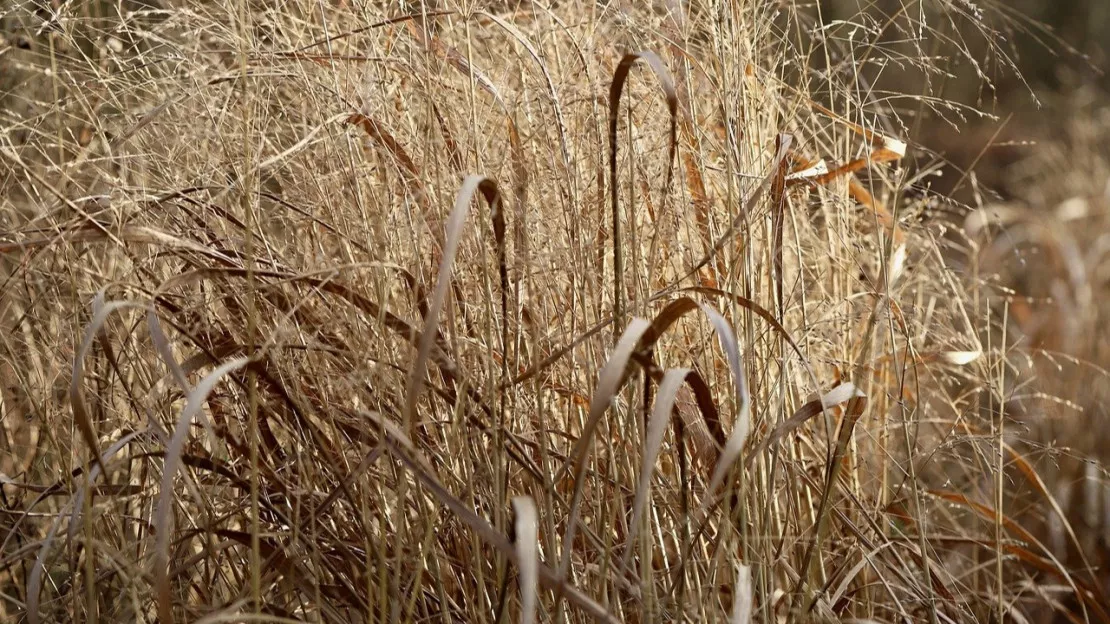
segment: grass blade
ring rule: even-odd
[[[159,619],[165,623],[173,622],[172,602],[169,573],[169,550],[171,531],[174,478],[181,463],[181,457],[187,438],[190,424],[202,408],[215,385],[227,374],[243,368],[250,360],[246,357],[240,357],[223,364],[207,375],[188,394],[185,407],[178,420],[166,452],[161,489],[155,513],[154,522],[156,537],[153,572]]]
[[[437,333],[438,321],[451,286],[453,266],[464,226],[469,213],[469,206],[475,194],[480,191],[490,205],[494,216],[495,232],[503,250],[504,223],[500,205],[501,199],[496,185],[492,180],[480,175],[470,175],[464,181],[457,196],[455,204],[446,227],[446,239],[435,288],[417,347],[417,357],[406,382],[403,421],[405,431],[412,437],[416,405],[424,384],[427,364]]]
[[[723,481],[728,470],[739,457],[746,442],[750,428],[750,411],[751,401],[740,359],[739,347],[735,335],[727,321],[713,308],[704,304],[699,306],[710,320],[717,334],[720,345],[727,358],[738,403],[737,415],[727,442],[711,478],[707,491],[711,495]]]
[[[658,56],[650,50],[626,54],[621,60],[614,73],[609,94],[609,159],[610,201],[613,237],[614,289],[614,317],[618,326],[624,325],[624,301],[626,294],[624,285],[622,241],[617,182],[617,138],[619,105],[622,92],[632,66],[639,60],[646,62],[655,74],[665,95],[670,118],[669,151],[663,190],[664,203],[671,184],[677,144],[677,115],[678,97],[671,74]]]
[[[521,609],[521,624],[534,624],[536,617],[538,580],[539,576],[538,533],[538,515],[534,501],[529,496],[518,496],[511,501],[516,517],[514,528],[514,540],[518,556],[518,564],[520,569]]]
[[[585,483],[584,475],[594,434],[602,418],[625,382],[633,353],[638,349],[642,338],[651,326],[645,319],[635,317],[630,323],[599,374],[599,380],[590,404],[588,419],[580,437],[565,465],[556,477],[557,483],[571,466],[573,473],[574,491],[569,513],[560,564],[558,570],[559,578],[565,578],[569,571],[571,555],[578,523],[578,515]]]
[[[99,466],[101,453],[95,426],[90,416],[81,391],[81,383],[84,373],[84,363],[93,342],[110,315],[117,310],[144,307],[134,302],[126,301],[104,302],[104,288],[95,295],[93,303],[93,317],[86,329],[81,343],[74,358],[69,389],[69,398],[75,421],[85,443],[93,453],[92,461]]]
[[[648,423],[640,469],[640,473],[634,497],[632,518],[627,539],[627,543],[619,567],[619,575],[623,577],[631,557],[640,523],[650,496],[650,486],[653,469],[660,453],[664,434],[674,408],[678,392],[686,378],[693,370],[681,368],[668,370],[664,376],[655,398],[655,403]]]
[[[751,620],[753,592],[752,588],[750,567],[743,564],[736,564],[736,582],[733,594],[733,602],[730,624],[750,624]]]

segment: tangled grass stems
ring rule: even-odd
[[[1001,287],[986,274],[1023,244],[1043,246],[1062,269],[1067,302],[1091,318],[1106,246],[1081,244],[1020,210],[973,213],[966,225],[916,218],[908,156],[920,151],[903,120],[927,112],[958,117],[971,109],[931,92],[895,96],[863,85],[894,66],[935,79],[944,73],[940,52],[971,60],[980,79],[1011,63],[989,12],[945,0],[830,18],[802,3],[657,2],[662,11],[584,1],[407,6],[169,0],[156,5],[82,0],[44,9],[19,5],[6,15],[0,59],[0,224],[0,385],[3,414],[0,616],[39,621],[907,621],[969,621],[1053,617],[1107,621],[1105,591],[1089,537],[1011,419],[1007,390],[1035,385],[1017,373],[1020,348],[995,310]],[[974,35],[989,52],[986,63],[966,42]],[[638,79],[643,64],[659,85]]]

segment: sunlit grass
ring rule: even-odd
[[[1021,207],[1008,222],[985,206],[950,208],[960,219],[938,217],[916,160],[925,153],[913,128],[928,114],[960,125],[977,107],[938,96],[949,63],[976,61],[978,80],[1015,67],[991,14],[953,0],[835,17],[798,3],[705,2],[681,12],[588,2],[389,5],[172,1],[160,6],[75,2],[48,11],[13,8],[1,58],[0,187],[4,510],[0,610],[25,621],[930,621],[1031,621],[1061,613],[1082,622],[1110,620],[1094,546],[1035,450],[1048,441],[1015,420],[1016,397],[1068,396],[1016,363],[1031,352],[1007,261],[1018,221],[1063,259],[1090,258],[1065,315],[1097,334],[1102,242],[1071,248]],[[918,93],[871,91],[865,81],[896,69],[927,78]]]

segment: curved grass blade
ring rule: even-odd
[[[724,298],[754,313],[769,324],[786,342],[799,358],[799,361],[813,385],[813,391],[819,391],[821,385],[807,357],[789,333],[773,315],[757,303],[743,296],[722,289],[700,286],[680,288],[677,292],[691,292]]]
[[[812,418],[826,410],[854,401],[858,401],[857,408],[861,410],[866,404],[866,397],[849,382],[838,386],[818,400],[811,401],[802,406],[791,418],[781,424],[762,442],[750,453],[744,461],[745,468],[749,467],[752,461],[769,446]],[[684,550],[672,577],[672,582],[667,595],[672,595],[679,584],[694,546],[709,526],[710,512],[723,501],[723,497],[718,496],[713,498],[711,503],[703,505],[705,512],[695,532]]]
[[[710,320],[718,336],[721,348],[725,352],[733,378],[734,390],[739,403],[737,416],[727,442],[711,478],[707,492],[711,495],[722,482],[729,468],[739,458],[750,431],[750,409],[751,401],[740,360],[739,346],[731,326],[716,310],[702,303],[700,308]]]
[[[805,590],[806,597],[803,612],[810,613],[819,597],[818,593],[807,589],[806,583],[812,578],[822,556],[815,556],[824,545],[834,493],[838,492],[838,480],[857,423],[865,410],[867,404],[864,398],[858,397],[850,399],[846,407],[844,416],[841,421],[834,451],[826,469],[825,486],[822,492],[815,519],[814,538],[806,548],[799,571],[799,576],[794,588],[794,604],[798,604]]]
[[[162,482],[154,520],[156,539],[153,571],[158,615],[161,622],[168,623],[173,622],[172,603],[169,582],[169,551],[174,478],[179,467],[190,424],[206,402],[211,391],[224,376],[247,365],[250,361],[248,357],[240,357],[223,364],[206,376],[188,394],[186,405],[177,421],[169,446],[166,451]]]
[[[1091,578],[1091,582],[1102,604],[1109,604],[1100,582],[1095,572],[1098,568],[1090,562],[1079,538],[1056,498],[1050,492],[1046,484],[1030,463],[1015,449],[1009,443],[1002,441],[1003,447],[1015,465],[1025,478],[1044,498],[1060,520],[1063,527],[1078,554],[1080,560]]]
[[[361,294],[354,289],[337,281],[313,277],[309,274],[295,274],[283,271],[265,271],[257,270],[253,273],[256,279],[263,277],[302,282],[312,287],[340,297],[365,315],[367,319],[379,321],[400,338],[416,347],[419,343],[420,334],[417,329],[373,300]],[[436,340],[430,351],[430,359],[437,367],[447,386],[441,396],[451,404],[457,401],[456,387],[459,369],[445,352],[446,339],[437,331]],[[507,436],[507,453],[539,483],[545,482],[538,467],[530,461],[521,444],[520,440],[512,436]],[[471,387],[465,387],[465,391],[471,402],[488,415],[492,416],[493,411],[477,390]],[[493,426],[483,420],[476,414],[470,413],[466,418],[490,439],[495,437]],[[274,376],[264,366],[259,370],[265,381],[278,391],[278,395],[288,402],[288,394]],[[224,268],[194,272],[211,275],[245,277],[248,271],[241,268]],[[164,300],[158,300],[163,305],[176,312],[176,307]],[[222,357],[230,356],[236,349],[222,352]],[[198,361],[208,363],[208,357],[201,357]],[[295,411],[300,409],[294,404],[289,405]]]
[[[89,472],[86,487],[79,489],[76,494],[67,535],[67,539],[71,542],[75,539],[83,517],[81,511],[84,506],[84,498],[92,490],[97,478],[101,473],[100,466],[104,465],[121,450],[135,439],[148,433],[148,429],[129,432],[111,445],[100,458],[100,463],[93,466]]]
[[[554,81],[548,68],[541,55],[526,35],[510,23],[495,14],[484,11],[479,11],[474,14],[489,20],[507,32],[522,45],[535,62],[544,78],[548,91],[554,117],[557,125],[564,165],[569,172],[571,160],[567,137],[567,126]],[[516,126],[514,123],[511,128],[513,136],[516,135]]]
[[[853,399],[866,400],[866,395],[850,382],[844,382],[831,390],[819,399],[809,401],[796,411],[790,418],[776,426],[772,432],[760,442],[744,460],[744,467],[749,467],[754,459],[772,445],[814,417],[826,410],[837,407]]]
[[[769,324],[775,332],[782,336],[793,351],[797,354],[802,365],[809,376],[815,390],[820,387],[815,373],[809,363],[808,359],[789,333],[773,315],[760,305],[749,299],[722,289],[703,286],[664,289],[653,295],[649,301],[660,301],[679,293],[698,293],[727,299],[751,311]],[[614,319],[610,317],[600,321],[569,343],[555,350],[507,383],[507,386],[519,385],[535,376],[569,353],[575,348],[599,333],[613,323]],[[689,300],[679,304],[677,299],[667,305],[679,305],[684,307],[662,311],[653,322],[655,328],[650,335],[656,337],[664,332],[677,318],[698,305],[691,299],[685,298]],[[654,340],[645,338],[645,342],[653,344]]]
[[[628,377],[628,367],[635,353],[649,351],[663,334],[684,314],[695,309],[700,309],[708,316],[728,359],[735,389],[741,401],[741,410],[725,452],[736,449],[731,457],[723,455],[717,464],[717,473],[721,473],[734,462],[746,439],[749,426],[747,411],[750,404],[740,364],[739,349],[730,325],[716,311],[687,297],[683,297],[668,304],[651,323],[639,317],[633,318],[599,375],[599,381],[591,402],[588,421],[566,464],[556,477],[556,482],[565,475],[568,465],[573,467],[574,489],[567,529],[564,538],[559,573],[564,576],[569,569],[571,551],[577,526],[577,516],[584,486],[583,476],[594,434],[602,417]],[[719,481],[722,477],[715,473],[714,477]],[[673,406],[673,395],[670,400]]]
[[[617,182],[617,139],[619,104],[623,89],[632,66],[639,60],[646,62],[654,72],[665,95],[670,118],[669,151],[663,190],[663,210],[672,180],[675,157],[677,149],[677,116],[678,98],[673,79],[663,62],[653,51],[641,51],[627,54],[620,61],[614,73],[609,93],[609,161],[610,197],[613,240],[614,288],[614,317],[618,325],[623,325],[625,291],[624,286],[622,241]]]
[[[222,252],[213,250],[198,243],[169,234],[148,226],[124,225],[116,232],[108,234],[91,225],[84,225],[65,232],[65,244],[82,243],[109,243],[122,246],[128,243],[149,245],[178,250],[191,251],[218,262],[229,263],[233,260]],[[0,242],[0,254],[15,253],[25,253],[31,249],[46,247],[57,244],[59,240],[56,236],[31,239],[15,242]]]
[[[702,140],[693,121],[693,115],[691,111],[691,80],[690,66],[698,66],[699,62],[697,56],[688,52],[678,43],[686,40],[685,34],[689,23],[685,15],[686,10],[678,0],[667,0],[669,19],[665,20],[666,36],[669,41],[669,47],[677,62],[676,89],[679,99],[679,124],[682,137],[688,149],[683,150],[681,158],[684,168],[686,185],[699,229],[696,233],[701,244],[708,246],[711,238],[709,212],[711,204],[702,174],[703,162],[698,162],[697,158],[704,158]],[[699,67],[700,71],[705,72],[704,67]]]
[[[601,370],[597,387],[591,399],[588,420],[568,460],[554,480],[559,482],[569,466],[573,466],[574,491],[569,513],[566,532],[563,539],[563,549],[558,572],[560,579],[564,579],[569,570],[571,554],[577,527],[577,519],[585,484],[583,478],[594,434],[603,416],[627,379],[627,371],[634,352],[638,349],[642,338],[651,326],[645,319],[634,317]]]
[[[37,624],[39,620],[39,607],[43,581],[43,575],[46,571],[46,558],[56,537],[62,518],[69,512],[70,520],[67,538],[71,543],[74,539],[83,517],[81,511],[84,505],[84,498],[101,472],[100,468],[135,438],[145,433],[145,431],[137,431],[126,435],[111,445],[92,467],[88,474],[86,487],[77,490],[77,496],[58,513],[40,547],[27,584],[27,598],[26,611],[29,624]],[[50,488],[43,493],[50,493]],[[90,578],[86,582],[93,582]]]
[[[788,164],[785,159],[779,163],[778,172],[773,178],[771,186],[771,202],[773,207],[772,222],[772,246],[771,251],[772,261],[774,293],[776,308],[779,318],[783,318],[784,311],[783,234],[787,203],[787,176]],[[784,135],[779,135],[776,141],[784,141]]]
[[[148,328],[157,352],[169,369],[180,389],[187,394],[189,390],[188,380],[184,370],[177,361],[173,354],[154,307],[150,306],[147,311]],[[212,423],[206,414],[202,411],[199,415],[210,444],[214,449],[218,439]]]
[[[465,167],[465,163],[453,134],[450,129],[438,106],[432,103],[431,108],[444,141],[445,146],[447,153],[447,159],[455,173],[462,173]]]
[[[693,372],[690,368],[669,369],[665,374],[656,395],[653,410],[649,419],[638,481],[633,504],[633,514],[627,538],[627,544],[620,561],[619,576],[623,577],[632,553],[641,519],[649,499],[651,478],[655,464],[661,449],[666,426],[674,409],[678,392],[687,376]]]
[[[734,386],[738,397],[743,398],[747,391],[742,374],[738,347],[730,325],[713,309],[700,303],[689,297],[682,297],[667,304],[646,327],[639,327],[647,322],[638,318],[633,319],[614,352],[601,373],[598,386],[591,404],[590,417],[587,427],[568,461],[568,465],[574,465],[576,471],[583,469],[577,465],[584,452],[583,446],[589,442],[607,403],[597,404],[598,397],[602,395],[602,384],[607,380],[615,384],[608,396],[614,396],[626,379],[628,360],[636,353],[650,352],[658,340],[683,316],[691,311],[700,309],[708,316],[724,350],[732,373]],[[705,423],[715,439],[723,444],[726,440],[719,423],[715,419]],[[629,333],[636,326],[638,342],[625,345],[631,338]],[[615,360],[625,347],[628,351],[628,357],[619,362]],[[697,385],[690,385],[697,397],[699,389]],[[567,472],[565,464],[557,479]],[[742,436],[746,438],[746,426]],[[699,406],[703,398],[699,396]],[[715,409],[711,412],[716,415]]]
[[[464,181],[447,224],[445,245],[435,288],[417,347],[417,357],[406,383],[403,422],[406,433],[411,436],[416,406],[425,381],[426,366],[436,338],[438,321],[450,289],[454,261],[461,238],[463,227],[469,214],[469,206],[476,192],[480,192],[490,205],[494,221],[495,236],[499,242],[499,257],[504,268],[504,222],[501,207],[501,198],[496,183],[482,175],[470,175]],[[503,304],[506,291],[503,286]],[[506,274],[502,271],[503,280]]]
[[[706,315],[718,337],[719,343],[726,356],[733,382],[733,388],[739,403],[737,418],[710,481],[709,491],[712,492],[724,477],[724,472],[738,457],[746,440],[750,427],[750,399],[740,360],[739,346],[730,324],[713,308],[687,297],[682,297],[671,302],[656,316],[642,342],[641,349],[647,350],[680,318],[689,311],[699,309]],[[720,431],[719,423],[708,423],[715,435]]]
[[[70,406],[84,442],[93,453],[92,461],[99,466],[101,454],[95,426],[90,416],[81,391],[81,383],[84,373],[84,361],[93,343],[107,319],[113,311],[129,308],[146,308],[143,305],[129,301],[118,301],[104,302],[105,290],[101,289],[95,296],[93,302],[93,317],[86,329],[83,339],[76,353],[72,370],[69,391]]]
[[[415,346],[419,345],[419,335],[416,329],[407,322],[373,300],[361,294],[354,289],[337,281],[313,276],[312,274],[296,274],[283,271],[269,271],[257,270],[252,273],[257,278],[271,278],[292,281],[299,281],[309,286],[340,297],[365,314],[367,318],[379,321],[399,337]],[[437,365],[449,386],[453,387],[457,376],[456,365],[445,355],[446,340],[436,331],[436,340],[430,352],[430,359]],[[246,277],[248,273],[244,268],[231,267],[218,269],[204,269],[194,272],[195,275],[214,275]]]
[[[711,390],[701,374],[694,368],[686,377],[684,381],[688,387],[680,387],[676,396],[676,404],[680,423],[676,423],[676,430],[680,425],[684,432],[688,431],[693,435],[690,439],[695,448],[695,458],[709,466],[715,466],[727,439],[720,422],[719,413],[713,399]],[[665,372],[657,366],[648,354],[638,353],[634,357],[656,384],[662,384]],[[692,409],[696,411],[701,420],[696,419]]]
[[[28,580],[27,590],[28,594],[26,606],[27,620],[29,624],[38,624],[39,618],[40,598],[43,582],[43,576],[46,571],[46,557],[56,537],[63,518],[67,515],[67,510],[74,505],[72,501],[57,513],[44,539],[37,555]]]

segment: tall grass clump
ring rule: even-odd
[[[936,219],[914,127],[931,115],[959,124],[978,109],[936,94],[966,66],[983,82],[1014,64],[999,35],[1010,17],[961,0],[900,4],[831,17],[823,6],[788,2],[242,2],[80,0],[6,7],[0,68],[0,220],[3,423],[0,606],[5,620],[86,621],[1017,621],[1056,615],[1075,621],[1109,620],[1099,563],[1021,439],[1009,407],[1028,379],[1015,373],[1008,292],[973,257],[972,232],[950,219]],[[896,93],[869,86],[895,70],[924,77],[917,92]]]

